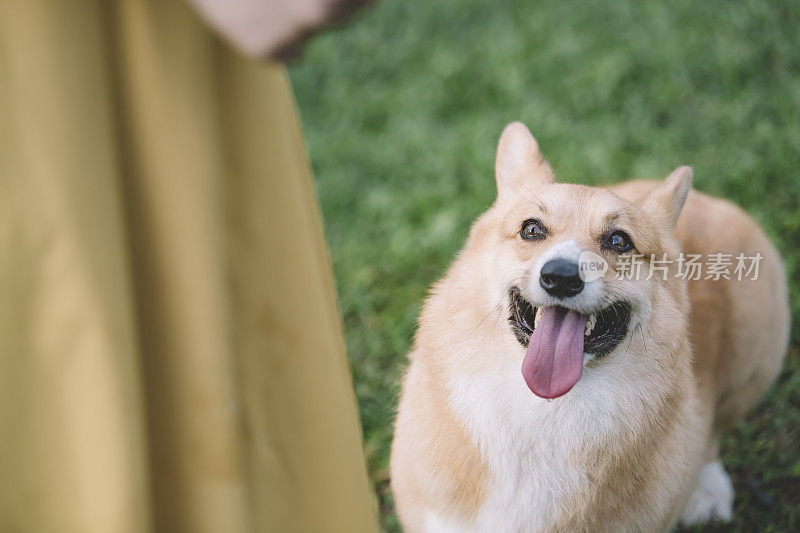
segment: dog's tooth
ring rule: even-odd
[[[596,324],[596,316],[595,314],[591,314],[587,320],[584,331],[584,335],[587,336],[591,335],[592,331]]]
[[[538,325],[540,320],[543,313],[542,307],[538,307],[535,315],[534,324],[534,330]]]

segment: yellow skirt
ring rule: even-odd
[[[376,524],[328,259],[291,92],[282,66],[242,58],[214,37],[180,0],[63,1],[59,0],[0,0],[0,531],[31,532],[346,532],[375,531]]]

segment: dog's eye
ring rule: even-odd
[[[632,250],[634,247],[633,243],[629,235],[623,231],[617,230],[608,235],[605,241],[606,246],[617,252],[626,252]]]
[[[546,238],[546,231],[543,225],[538,220],[530,219],[523,222],[520,232],[521,237],[526,240],[540,240]]]

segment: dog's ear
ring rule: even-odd
[[[536,141],[526,126],[520,122],[513,122],[506,126],[499,140],[495,165],[498,197],[524,190],[542,184],[555,182],[554,173],[542,156]]]
[[[692,183],[693,170],[688,166],[682,166],[675,169],[666,179],[640,201],[647,211],[658,213],[671,229],[675,228]]]

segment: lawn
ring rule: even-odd
[[[316,38],[290,70],[304,125],[334,263],[370,473],[379,499],[384,529],[398,531],[388,484],[388,455],[399,380],[421,302],[430,284],[441,275],[466,237],[471,221],[494,200],[493,157],[498,134],[509,120],[527,122],[560,180],[596,184],[632,177],[661,177],[682,163],[695,167],[695,188],[736,201],[761,222],[784,256],[792,290],[793,340],[785,370],[763,403],[724,440],[724,459],[737,490],[735,523],[721,530],[800,531],[800,313],[800,4],[793,0],[725,2],[556,1],[383,0],[339,29]]]

